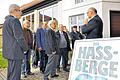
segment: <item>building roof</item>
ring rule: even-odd
[[[21,11],[22,11],[35,5],[45,0],[34,0],[30,2],[21,6]]]
[[[58,2],[62,0],[34,0],[29,3],[25,4],[21,6],[21,10],[23,14],[24,15],[28,14],[32,12],[37,9],[41,9],[48,6],[58,3]]]

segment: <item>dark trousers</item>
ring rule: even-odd
[[[7,76],[7,80],[20,80],[21,76],[21,68],[22,60],[8,60],[8,65]]]
[[[40,62],[39,66],[40,64],[39,68],[40,66],[40,71],[44,72],[46,67],[47,61],[48,63],[48,57],[46,53],[45,55],[45,50],[41,50],[39,53],[40,57],[39,55],[40,59],[39,57],[40,61]]]
[[[68,60],[68,52],[67,48],[60,48],[59,58],[58,67],[59,69],[60,65],[60,61],[62,57],[62,63],[63,69],[66,69],[67,68]]]
[[[37,67],[38,66],[39,56],[39,52],[36,48],[35,51],[32,55],[32,67],[36,67],[35,66]]]
[[[27,74],[31,72],[30,64],[30,60],[31,52],[29,49],[26,54],[25,53],[22,65],[22,69],[21,67],[22,71],[22,74],[26,74],[25,73]]]

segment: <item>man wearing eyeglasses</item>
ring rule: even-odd
[[[3,57],[7,59],[8,61],[7,79],[8,80],[20,80],[21,74],[21,68],[22,60],[24,57],[24,51],[25,53],[28,49],[28,48],[25,41],[23,34],[23,32],[19,19],[20,19],[22,14],[20,10],[20,7],[19,6],[15,4],[11,4],[9,8],[9,14],[5,19],[5,21],[3,25]]]
[[[103,30],[103,24],[102,20],[97,14],[97,10],[95,8],[91,7],[92,8],[89,8],[87,13],[88,19],[84,20],[84,25],[82,27],[82,33],[86,35],[86,39],[100,38],[104,37],[103,36],[102,34]]]

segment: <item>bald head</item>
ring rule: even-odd
[[[64,26],[61,24],[59,24],[59,29],[60,31],[64,31]]]
[[[91,7],[88,9],[92,11],[96,14],[97,14],[97,10],[93,7]]]
[[[97,10],[93,7],[90,7],[87,12],[88,19],[89,18],[91,18],[97,14]]]
[[[30,22],[28,20],[24,20],[26,21],[23,21],[23,28],[29,28],[30,26]]]
[[[42,28],[48,28],[48,22],[43,22],[42,24]]]

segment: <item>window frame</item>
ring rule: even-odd
[[[75,0],[75,4],[78,4],[84,2],[84,0]]]
[[[72,31],[72,26],[76,26],[75,25],[77,26],[77,30],[81,32],[81,30],[80,26],[84,24],[83,23],[84,18],[85,18],[85,14],[83,13],[80,14],[71,16],[69,16],[69,30]],[[77,17],[76,20],[75,24],[71,24],[71,17]],[[82,20],[82,22],[81,20],[82,23],[80,23],[79,24],[80,20],[79,22],[79,16],[83,17]]]

